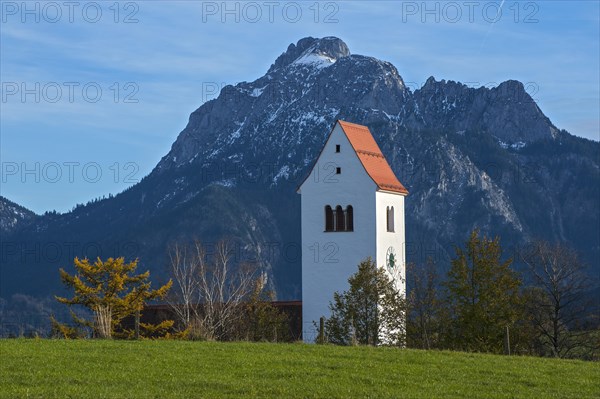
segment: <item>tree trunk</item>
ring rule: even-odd
[[[140,310],[138,309],[135,314],[135,339],[138,340],[140,335],[139,332],[141,331],[139,330],[140,324]]]

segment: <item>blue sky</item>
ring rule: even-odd
[[[373,56],[394,63],[410,88],[420,87],[428,77],[466,82],[473,86],[493,86],[507,79],[521,80],[553,124],[576,135],[599,140],[600,128],[600,9],[598,1],[439,1],[303,1],[210,2],[191,1],[79,2],[26,2],[1,0],[0,79],[2,83],[0,124],[1,194],[39,213],[49,210],[66,211],[93,198],[118,193],[150,172],[186,125],[190,113],[211,97],[213,87],[253,80],[263,75],[278,55],[302,37],[340,36],[354,53]]]

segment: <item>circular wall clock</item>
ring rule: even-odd
[[[395,250],[391,245],[387,250],[386,257],[386,265],[388,270],[390,274],[394,275],[397,273],[398,265],[398,261],[397,256]]]

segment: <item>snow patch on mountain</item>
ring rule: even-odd
[[[303,55],[294,61],[292,65],[304,65],[308,64],[317,68],[325,68],[330,66],[334,64],[337,60],[333,58],[322,54],[308,53]]]
[[[251,97],[258,97],[263,93],[265,89],[268,85],[263,86],[265,87],[258,88],[254,88],[250,94]]]
[[[525,147],[527,143],[526,143],[522,141],[518,141],[514,143],[507,143],[499,139],[497,139],[499,144],[502,148],[507,149],[519,150]]]
[[[284,165],[284,167],[283,165],[275,176],[274,175],[273,182],[276,183],[277,183],[279,179],[283,178],[288,179],[290,175],[290,169],[288,165]]]

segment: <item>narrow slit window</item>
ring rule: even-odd
[[[388,207],[386,208],[387,224],[387,231],[390,232],[394,232],[394,207],[392,206],[393,207]]]
[[[353,207],[350,205],[348,205],[346,209],[346,231],[353,231]]]
[[[335,231],[345,231],[345,216],[343,208],[339,205],[336,207],[335,216]]]
[[[337,167],[336,170],[336,174],[341,174],[341,167]]]
[[[335,152],[337,153],[341,153],[340,152],[341,147],[338,143],[335,148]]]
[[[325,205],[325,231],[328,232],[334,231],[334,216],[333,211],[331,206],[327,205],[326,207]]]

